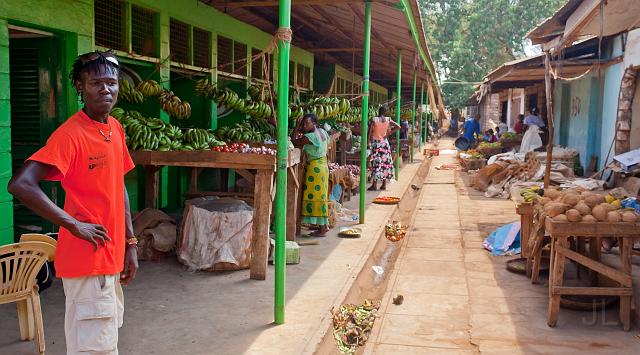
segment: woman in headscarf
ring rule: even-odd
[[[304,178],[303,189],[302,214],[303,218],[302,223],[310,225],[319,227],[312,235],[317,236],[325,236],[328,231],[328,191],[329,171],[327,161],[327,152],[329,140],[329,134],[323,129],[318,126],[318,119],[316,115],[312,113],[307,113],[302,118],[294,132],[294,136],[292,140],[293,145],[301,149],[306,153],[307,159]]]
[[[391,149],[388,141],[387,136],[396,132],[400,127],[398,124],[386,116],[387,110],[386,106],[380,106],[378,116],[373,118],[370,124],[368,136],[372,156],[373,176],[373,181],[371,186],[368,190],[373,191],[377,190],[377,181],[383,181],[380,187],[381,191],[386,189],[386,182],[394,177],[394,171],[393,160],[391,154]]]
[[[521,143],[520,153],[526,153],[534,150],[543,146],[543,143],[541,138],[540,133],[542,133],[541,129],[545,127],[545,122],[537,115],[539,111],[535,108],[530,109],[530,114],[525,117],[523,123],[526,128],[526,131],[523,137],[522,144]]]

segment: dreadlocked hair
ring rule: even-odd
[[[81,74],[84,72],[101,73],[105,72],[119,74],[119,67],[117,64],[117,60],[114,54],[110,51],[96,51],[83,54],[77,57],[74,62],[69,77],[75,89],[77,90],[75,84],[77,81],[81,81]],[[106,58],[108,57],[113,57],[110,59],[115,59],[115,63]]]

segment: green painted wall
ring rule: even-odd
[[[0,137],[10,136],[9,69],[8,24],[32,28],[50,32],[60,38],[62,44],[61,55],[65,72],[69,72],[74,58],[78,55],[94,49],[94,27],[93,0],[14,0],[0,2]],[[158,29],[160,36],[158,45],[160,58],[167,58],[169,54],[169,30],[171,18],[211,32],[212,63],[216,63],[218,34],[243,42],[249,48],[266,49],[273,35],[239,21],[195,0],[189,1],[155,0],[131,0],[131,4],[154,10],[159,13]],[[170,81],[177,76],[172,74],[171,67],[165,63],[155,69],[156,64],[134,59],[127,60],[128,53],[118,53],[125,64],[136,67],[142,73],[156,72],[150,77],[165,83],[165,87],[180,92],[179,96],[189,97],[195,104],[193,121],[183,125],[215,129],[218,125],[216,104],[211,102],[199,101],[187,93],[189,85],[185,80]],[[4,140],[0,145],[0,219],[0,245],[12,241],[12,199],[6,192],[6,185],[11,176],[10,140]],[[161,171],[161,193],[159,206],[174,210],[182,206],[182,197],[189,179],[189,172],[184,169],[165,169]],[[133,209],[141,209],[144,198],[144,170],[138,169],[125,177]],[[309,66],[313,72],[314,57],[312,53],[292,46],[290,60]],[[73,90],[68,90],[65,100],[65,117],[60,118],[60,123],[79,109],[79,102]],[[147,103],[140,109],[145,115],[156,116],[168,121],[169,117],[163,111]],[[219,78],[214,67],[208,75],[212,82]],[[71,84],[64,77],[62,85],[69,88]],[[219,172],[209,172],[207,176],[220,176]],[[245,82],[238,87],[247,87]],[[276,69],[272,77],[277,78]],[[273,63],[273,68],[277,67],[277,63]]]

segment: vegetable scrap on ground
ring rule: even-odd
[[[333,334],[339,351],[344,354],[352,354],[356,352],[358,348],[364,345],[368,339],[373,328],[374,323],[377,316],[377,312],[380,307],[380,301],[375,302],[367,299],[364,303],[359,305],[351,304],[343,304],[338,309],[332,308]]]

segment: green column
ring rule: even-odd
[[[285,253],[287,202],[287,180],[288,128],[289,64],[290,42],[283,40],[278,40],[278,75],[277,129],[276,178],[275,215],[275,231],[276,235],[274,264],[275,268],[275,291],[274,318],[276,324],[283,324],[285,317],[285,294],[286,262]],[[290,30],[291,0],[280,0],[279,13],[279,20],[280,28]]]
[[[363,87],[362,111],[361,128],[362,126],[361,143],[361,161],[360,184],[359,223],[362,224],[365,222],[365,212],[367,173],[366,165],[367,157],[368,130],[369,92],[369,77],[370,55],[371,18],[371,2],[367,1],[365,4],[365,19],[364,42]]]
[[[396,123],[400,126],[400,119],[401,97],[401,83],[402,61],[402,50],[399,48],[397,52],[398,60],[397,92],[396,97]],[[395,175],[395,179],[398,180],[399,176],[399,160],[401,159],[400,142],[400,132],[398,129],[396,132],[396,158],[394,161]]]
[[[422,153],[422,145],[425,139],[424,128],[425,125],[423,121],[423,114],[422,109],[424,101],[424,83],[421,83],[421,89],[419,117],[419,129],[420,133],[419,150],[419,155],[421,151]]]
[[[412,105],[412,112],[411,129],[411,133],[410,156],[410,160],[413,164],[414,158],[414,152],[415,132],[415,128],[414,130],[415,125],[416,103],[416,86],[417,72],[417,68],[414,68],[413,84]]]

